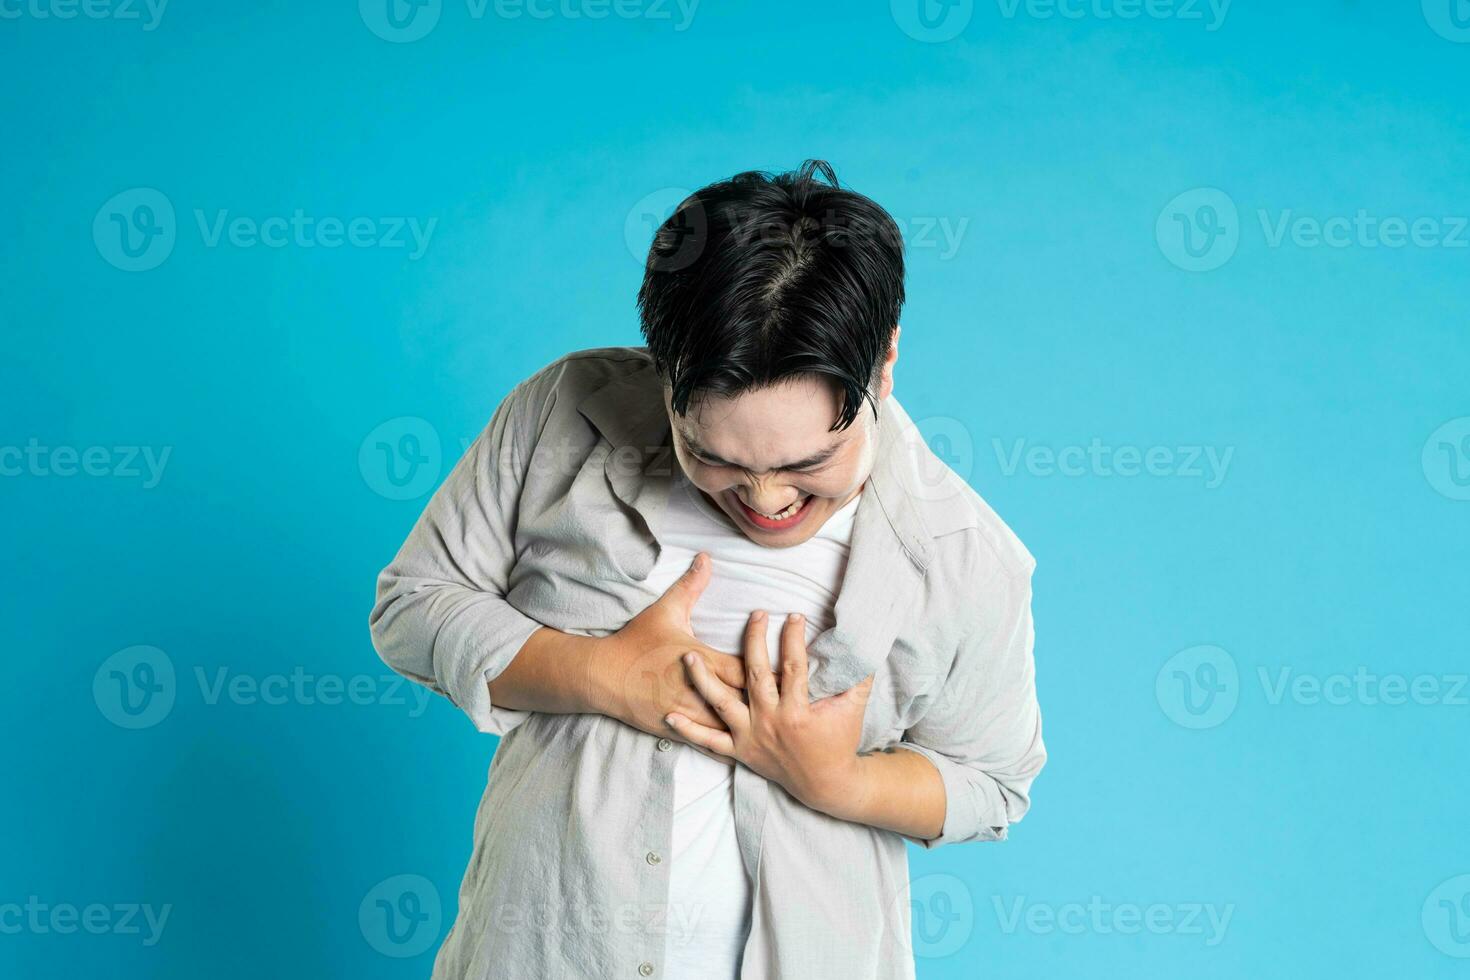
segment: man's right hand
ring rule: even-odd
[[[711,559],[701,552],[686,571],[662,596],[615,633],[600,641],[605,650],[594,661],[592,682],[604,713],[634,727],[658,736],[679,737],[663,720],[670,712],[677,712],[703,725],[724,729],[724,725],[691,683],[689,670],[679,659],[689,650],[701,656],[712,672],[730,686],[745,689],[745,671],[742,657],[712,649],[694,638],[691,622],[692,610],[711,577]]]

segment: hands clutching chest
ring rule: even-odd
[[[852,784],[872,676],[842,693],[812,701],[809,696],[805,624],[799,615],[788,617],[781,630],[778,666],[773,670],[767,644],[768,612],[752,610],[738,656],[716,650],[695,638],[691,624],[693,610],[712,574],[709,556],[700,553],[689,569],[657,600],[602,642],[604,654],[595,659],[588,682],[597,702],[607,706],[607,714],[642,731],[687,742],[705,754],[738,762],[781,786],[796,799],[820,811],[833,806]]]

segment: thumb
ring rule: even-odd
[[[710,577],[710,559],[706,553],[700,552],[696,556],[689,568],[669,587],[659,601],[666,603],[684,619],[688,618],[695,604],[708,584]]]

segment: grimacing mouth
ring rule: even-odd
[[[744,502],[737,494],[732,492],[730,496],[734,497],[736,508],[740,512],[746,523],[753,525],[758,530],[769,532],[778,532],[787,530],[804,523],[811,504],[817,497],[813,494],[804,494],[792,504],[773,515],[756,510]]]
[[[795,515],[806,503],[811,496],[810,494],[804,494],[783,510],[773,514],[768,514],[751,508],[755,513],[772,520],[782,520]]]

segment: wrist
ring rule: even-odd
[[[584,702],[590,712],[622,720],[626,705],[625,686],[624,681],[626,673],[622,648],[615,633],[606,637],[586,638],[579,653],[582,659]]]

